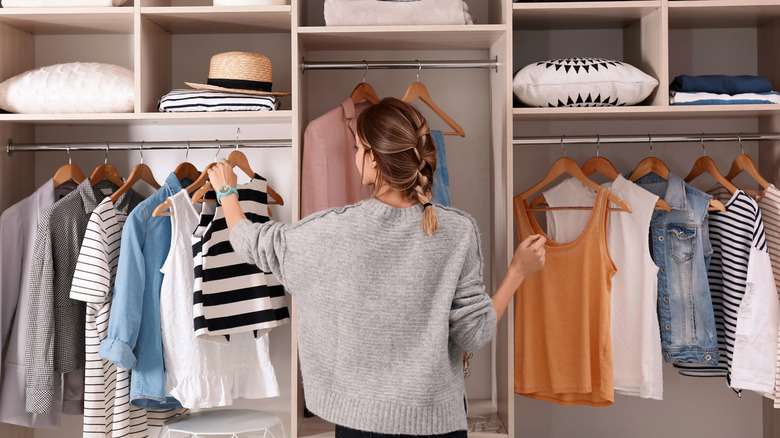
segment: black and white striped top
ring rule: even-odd
[[[127,217],[127,211],[119,211],[107,196],[95,209],[91,215],[78,257],[69,298],[87,303],[85,337],[86,354],[85,375],[83,435],[86,438],[123,437],[140,438],[148,436],[146,410],[130,405],[130,371],[118,369],[112,361],[101,358],[98,354],[100,343],[106,336],[108,330],[112,293],[120,249],[121,230]]]
[[[158,103],[158,110],[162,112],[206,112],[229,111],[270,111],[277,110],[281,103],[274,95],[258,95],[246,93],[239,93],[205,90],[183,89],[174,89],[162,97]]]
[[[270,272],[265,273],[255,265],[244,262],[234,251],[229,241],[230,235],[222,208],[217,206],[214,218],[206,227],[200,240],[200,252],[197,247],[198,241],[193,247],[195,262],[194,323],[196,335],[201,338],[223,343],[229,341],[229,334],[253,331],[256,337],[260,337],[272,329],[290,321],[283,287]],[[251,222],[259,223],[268,222],[267,193],[267,181],[257,174],[250,182],[237,188],[241,209]],[[201,213],[201,226],[204,221],[204,213]]]
[[[718,365],[714,367],[701,364],[681,363],[674,363],[682,375],[700,377],[726,377],[729,385],[739,308],[746,290],[748,266],[752,247],[766,252],[766,242],[762,218],[757,203],[740,189],[732,195],[723,187],[710,192],[715,199],[727,200],[725,212],[713,211],[709,212],[709,236],[713,252],[708,272],[708,277],[716,325],[720,358]]]

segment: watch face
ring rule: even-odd
[[[220,193],[225,194],[229,193],[230,191],[230,187],[228,186],[224,186],[220,188]]]

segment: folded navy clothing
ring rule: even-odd
[[[739,76],[713,75],[692,76],[684,75],[678,75],[670,85],[670,91],[693,92],[704,92],[729,95],[745,93],[759,93],[772,91],[772,85],[767,78],[760,76],[743,75]]]

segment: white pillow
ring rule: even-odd
[[[112,64],[75,62],[37,68],[10,78],[0,84],[0,108],[13,113],[109,113],[134,112],[134,85],[133,72],[126,68]]]
[[[658,84],[657,80],[629,64],[619,61],[595,58],[569,58],[536,62],[526,66],[515,75],[513,82],[513,91],[520,100],[527,105],[537,107],[562,107],[615,106],[634,105],[646,99]]]

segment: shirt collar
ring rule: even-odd
[[[665,195],[663,199],[668,204],[671,209],[682,210],[687,209],[687,202],[685,184],[684,180],[670,170],[669,172],[668,184]]]
[[[177,176],[173,171],[167,177],[165,181],[164,186],[168,192],[168,195],[171,196],[177,193],[182,190],[182,186]]]
[[[91,214],[100,202],[107,196],[100,189],[111,189],[112,192],[118,188],[116,185],[105,179],[100,181],[93,186],[92,186],[89,178],[86,178],[76,189],[81,199],[86,214]]]

